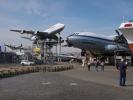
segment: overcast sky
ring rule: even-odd
[[[74,32],[85,31],[94,32],[98,34],[102,34],[109,35],[115,34],[114,30],[119,27],[120,24],[123,20],[123,15],[125,21],[133,19],[133,0],[0,0],[0,42],[5,42],[3,43],[18,45],[22,43],[27,46],[31,44],[31,42],[27,40],[23,39],[20,38],[21,35],[17,33],[11,32],[8,30],[13,29],[22,29],[33,30],[38,31],[36,30],[42,31],[46,29],[50,26],[55,24],[59,22],[63,23],[66,25],[65,29],[61,33],[64,38],[70,34]],[[70,49],[73,50],[75,49]]]

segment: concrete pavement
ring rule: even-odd
[[[132,85],[133,81],[132,77],[133,73],[133,68],[129,68],[128,73],[127,86],[123,87],[118,86],[118,78],[119,74],[118,73],[113,66],[106,66],[105,68],[105,72],[100,72],[102,71],[96,72],[92,67],[90,72],[88,72],[86,68],[82,69],[80,65],[76,64],[73,66],[77,67],[73,70],[71,70],[60,72],[42,72],[26,74],[14,77],[7,78],[3,79],[0,80],[0,100],[132,100],[133,96],[132,94],[133,92],[133,87]]]
[[[73,65],[75,66],[75,70],[72,70],[67,72],[65,71],[66,72],[61,72],[61,74],[75,78],[87,81],[89,81],[101,84],[108,85],[112,86],[126,89],[130,89],[133,90],[133,67],[129,66],[127,70],[127,75],[126,86],[124,87],[120,87],[119,84],[119,72],[116,68],[115,66],[105,66],[105,70],[106,71],[102,72],[100,66],[99,67],[98,73],[97,70],[96,72],[94,66],[91,66],[91,70],[89,71],[88,72],[87,68],[82,68],[81,65],[77,64]]]

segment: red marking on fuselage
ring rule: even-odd
[[[133,44],[128,44],[129,47],[133,54]]]

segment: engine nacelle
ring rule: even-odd
[[[32,41],[36,41],[37,39],[37,37],[36,36],[32,36],[31,39]]]
[[[117,50],[118,49],[117,45],[107,45],[105,48],[106,52],[107,51]]]
[[[24,34],[24,30],[21,30],[20,34]]]

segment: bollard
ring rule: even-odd
[[[0,79],[3,78],[3,73],[1,69],[0,72]]]

